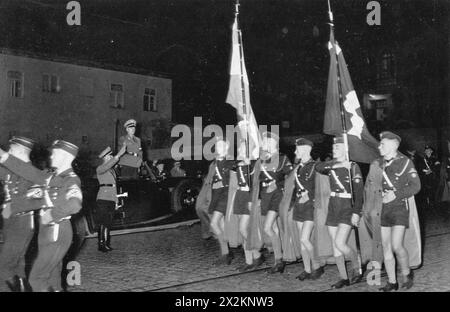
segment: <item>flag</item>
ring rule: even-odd
[[[249,86],[249,82],[244,60],[244,56],[240,33],[240,29],[238,27],[238,20],[236,15],[232,29],[232,47],[230,73],[230,82],[226,102],[236,108],[238,124],[239,135],[242,140],[247,140],[248,137],[249,154],[251,159],[257,159],[259,156],[259,148],[261,139],[257,123],[250,104]]]
[[[346,122],[346,127],[348,136],[349,156],[351,160],[364,163],[370,163],[379,156],[378,147],[378,142],[369,132],[362,114],[361,108],[356,93],[354,89],[348,69],[341,49],[334,39],[334,32],[331,28],[330,37],[330,41],[328,44],[330,55],[330,63],[328,81],[326,103],[323,132],[330,135],[338,135],[343,133],[339,100],[338,73],[336,63],[336,52],[338,56],[338,61],[340,81],[344,111]]]

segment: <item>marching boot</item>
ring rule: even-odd
[[[281,258],[280,260],[276,260],[275,265],[267,271],[268,273],[273,274],[280,272],[278,273],[283,273],[285,269],[285,263]]]
[[[98,235],[98,250],[103,252],[107,252],[110,251],[106,248],[105,243],[106,238],[105,237],[105,232],[104,228],[106,228],[102,225],[99,226]]]
[[[317,269],[312,271],[311,276],[310,276],[312,280],[316,280],[320,278],[324,273],[324,267],[322,266]]]
[[[353,271],[353,275],[351,279],[350,278],[350,283],[351,285],[361,282],[363,278],[363,274],[360,274],[358,269],[356,269]]]
[[[380,290],[378,291],[389,292],[393,290],[398,290],[398,286],[399,286],[397,282],[396,283],[392,283],[388,282],[387,283],[384,287],[378,289]]]
[[[228,254],[223,255],[212,264],[215,266],[226,265],[230,265],[235,256],[233,254],[230,250]]]
[[[303,271],[295,278],[297,279],[301,281],[302,281],[306,280],[311,279],[311,273],[304,271]]]
[[[111,241],[111,237],[109,228],[105,227],[104,226],[105,236],[104,234],[105,240],[105,248],[109,251],[113,250],[113,249],[110,245]]]
[[[263,262],[264,264],[265,258],[263,254],[261,254],[260,257],[257,258],[253,260],[253,266],[254,268],[258,267],[262,265]]]

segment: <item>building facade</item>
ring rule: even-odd
[[[48,146],[54,139],[64,139],[78,145],[83,150],[97,152],[108,146],[115,147],[118,138],[125,133],[122,123],[131,118],[135,119],[138,123],[137,133],[147,148],[162,146],[154,146],[171,122],[172,114],[172,81],[167,75],[150,73],[141,70],[66,59],[58,59],[3,49],[0,53],[0,144],[4,146],[12,135],[26,135]]]

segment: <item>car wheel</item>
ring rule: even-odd
[[[195,204],[196,200],[202,186],[194,180],[188,179],[187,180],[183,180],[178,183],[172,192],[171,201],[171,209],[174,213],[187,210],[195,210]]]

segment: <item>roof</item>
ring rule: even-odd
[[[146,69],[140,68],[131,67],[120,65],[100,62],[96,61],[79,59],[67,57],[46,54],[42,53],[12,49],[0,47],[0,54],[12,55],[16,56],[25,57],[49,61],[69,64],[103,69],[136,74],[155,77],[168,79],[172,79],[172,75],[168,73],[150,71]]]

